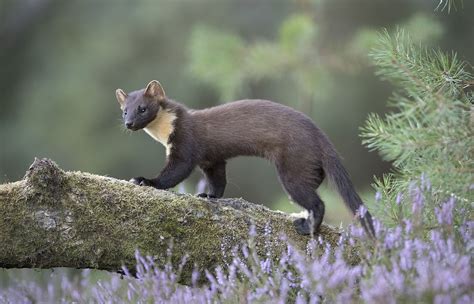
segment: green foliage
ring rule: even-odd
[[[258,40],[252,43],[244,43],[237,35],[206,27],[199,27],[191,36],[189,51],[190,51],[190,72],[196,78],[215,88],[225,101],[237,97],[246,84],[264,79],[289,81],[302,102],[311,103],[316,95],[320,96],[328,89],[327,73],[324,67],[318,60],[317,25],[308,14],[296,14],[287,18],[282,24],[279,29],[278,39],[271,41]]]
[[[444,33],[444,29],[439,20],[435,19],[434,16],[421,13],[417,13],[419,14],[415,14],[401,26],[410,34],[411,41],[422,43],[424,44],[439,40]]]
[[[405,32],[409,33],[411,40],[416,43],[420,43],[426,45],[430,45],[439,40],[444,35],[444,29],[441,23],[432,16],[424,13],[416,13],[398,27],[403,28]],[[368,52],[373,48],[376,47],[379,41],[379,32],[377,29],[369,28],[363,28],[358,30],[348,48],[349,52],[355,55],[366,57]],[[390,33],[396,33],[397,29],[389,30]]]
[[[405,192],[414,186],[410,183],[419,176],[426,177],[423,188],[432,188],[433,205],[426,207],[427,217],[431,219],[435,207],[451,195],[458,197],[459,207],[469,211],[474,197],[471,188],[474,167],[473,154],[474,144],[473,123],[471,117],[473,96],[465,93],[465,89],[472,81],[472,76],[466,68],[467,64],[458,59],[455,53],[446,54],[438,50],[430,50],[415,45],[412,40],[405,32],[400,30],[394,35],[390,35],[386,32],[380,36],[379,44],[370,55],[378,69],[378,75],[394,84],[398,88],[389,102],[397,110],[382,117],[376,114],[371,114],[362,130],[363,142],[372,150],[378,150],[385,160],[394,162],[395,172],[376,182],[376,188],[390,199],[385,201],[398,202],[397,206],[382,206],[379,215],[387,221],[395,224],[403,217],[400,213],[403,208],[399,207],[407,199],[395,198],[400,192]],[[409,210],[405,210],[404,216],[410,216]]]
[[[316,30],[316,26],[313,22],[309,16],[305,15],[299,14],[290,17],[284,21],[280,29],[279,36],[279,43],[282,49],[284,49],[290,52],[297,52],[300,50],[305,50],[312,46],[311,45],[315,38]]]
[[[230,98],[232,94],[238,90],[243,76],[239,68],[241,64],[241,55],[244,50],[244,43],[238,36],[229,34],[215,29],[199,26],[194,31],[190,43],[190,48],[193,59],[190,64],[190,71],[198,78],[204,82],[216,85],[221,92],[225,92],[223,98]],[[214,52],[208,50],[219,50]]]

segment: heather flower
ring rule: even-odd
[[[429,178],[427,178],[425,173],[422,173],[420,179],[421,180],[421,184],[422,190],[426,191],[430,191],[431,189],[431,183]]]
[[[464,242],[466,243],[467,249],[468,251],[472,251],[474,248],[474,240],[472,236],[472,233],[474,229],[474,221],[467,221],[461,225],[460,229],[460,233],[462,237]]]
[[[413,230],[412,222],[410,220],[404,219],[403,221],[405,233],[408,234],[410,234]]]
[[[453,219],[453,212],[455,200],[454,196],[451,196],[451,198],[439,208],[435,208],[435,213],[439,224],[444,225],[452,225]]]
[[[266,274],[270,273],[271,269],[271,260],[268,258],[266,258],[266,259],[260,262],[260,267],[263,273],[268,273]]]
[[[191,282],[192,282],[192,286],[195,287],[196,287],[200,276],[200,272],[195,269],[194,269],[192,273]]]
[[[400,205],[402,201],[403,197],[402,193],[400,192],[399,192],[396,197],[396,205]]]
[[[380,191],[377,191],[375,195],[375,200],[376,202],[380,202],[382,198],[382,195]]]
[[[400,242],[402,230],[400,226],[397,226],[393,232],[385,236],[384,245],[385,249],[391,249],[398,245],[399,240]]]
[[[373,224],[375,232],[376,235],[380,235],[382,233],[383,227],[382,223],[378,220],[374,218],[373,220]]]
[[[301,292],[298,292],[296,297],[295,304],[305,304],[307,303],[306,296],[305,298]]]
[[[401,269],[405,271],[406,271],[410,270],[413,266],[413,248],[411,240],[405,240],[404,245],[399,254],[399,264]]]
[[[254,238],[256,235],[256,229],[255,225],[252,224],[250,227],[249,234],[250,238]]]
[[[420,215],[424,206],[424,198],[422,190],[418,187],[416,185],[412,184],[410,191],[410,193],[412,197],[412,210],[411,210],[414,215]]]
[[[364,217],[367,211],[367,208],[363,205],[362,204],[359,208],[358,213],[361,218],[365,218]]]
[[[364,231],[362,227],[355,226],[351,226],[350,229],[350,233],[351,237],[358,239],[363,238],[365,235]]]

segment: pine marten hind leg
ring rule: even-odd
[[[298,170],[286,170],[283,168],[279,167],[278,170],[280,180],[284,188],[292,200],[309,212],[308,218],[300,218],[294,221],[295,228],[298,233],[304,235],[309,235],[312,233],[318,233],[324,216],[325,210],[324,203],[315,190],[319,185],[323,178],[313,179],[309,181],[303,178],[304,174],[291,173]]]
[[[201,167],[202,170],[206,178],[208,185],[209,189],[209,193],[202,193],[198,194],[199,197],[210,198],[221,198],[224,193],[226,185],[226,162],[219,162],[211,165],[212,166]]]

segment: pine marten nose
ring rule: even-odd
[[[126,122],[125,124],[128,129],[131,129],[133,126],[133,122]]]

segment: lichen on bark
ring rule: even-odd
[[[60,267],[89,268],[113,271],[120,271],[122,266],[133,267],[135,263],[135,253],[137,249],[144,255],[152,255],[159,265],[165,262],[171,240],[173,244],[173,263],[178,264],[183,255],[188,255],[188,262],[182,277],[189,277],[195,264],[201,269],[212,269],[224,262],[222,247],[231,249],[247,239],[250,226],[255,224],[256,232],[255,241],[260,254],[264,255],[264,242],[272,242],[274,259],[278,259],[278,255],[287,245],[280,240],[282,235],[299,248],[304,249],[309,239],[294,232],[291,216],[239,199],[203,199],[187,194],[179,194],[147,187],[140,187],[121,180],[79,172],[65,172],[49,159],[36,159],[21,181],[0,185],[0,263],[1,268],[45,268]],[[333,228],[323,225],[320,234],[323,239],[335,246],[340,234]],[[358,261],[357,250],[348,249],[348,259],[354,263]],[[263,235],[266,224],[272,228],[272,235]]]

